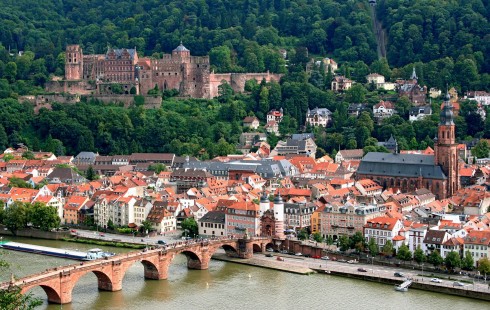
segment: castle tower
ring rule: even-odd
[[[435,164],[440,165],[447,178],[447,185],[444,192],[440,198],[440,199],[452,196],[460,187],[459,182],[457,147],[455,140],[455,126],[453,112],[453,107],[450,101],[449,93],[446,93],[444,104],[440,116],[440,123],[438,127],[438,133],[437,142],[435,145]]]
[[[278,194],[275,198],[273,208],[274,212],[275,224],[275,237],[282,239],[285,237],[284,234],[284,203],[281,196]]]
[[[259,215],[262,216],[263,216],[266,211],[269,210],[270,206],[270,203],[268,197],[265,192],[264,192],[262,196],[260,197],[259,210]]]
[[[178,57],[182,59],[186,59],[190,57],[190,50],[183,46],[182,41],[181,41],[179,46],[172,51],[172,57]]]
[[[83,53],[81,47],[78,45],[67,45],[65,55],[65,80],[83,80]]]

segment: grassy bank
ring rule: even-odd
[[[146,247],[146,245],[141,244],[134,244],[121,242],[107,241],[101,241],[89,239],[73,238],[62,238],[63,241],[79,243],[87,244],[91,244],[103,246],[111,246],[124,248],[137,249],[142,249]]]

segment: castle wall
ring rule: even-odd
[[[88,95],[96,93],[110,95],[112,93],[107,85],[111,83],[121,83],[127,92],[134,85],[139,84],[139,93],[145,95],[156,86],[162,91],[173,89],[178,90],[181,97],[206,98],[213,98],[218,96],[218,87],[224,79],[236,92],[243,92],[247,80],[255,79],[259,84],[264,78],[267,82],[280,80],[282,74],[258,73],[238,73],[218,74],[210,73],[210,64],[208,56],[191,56],[190,51],[181,45],[170,54],[166,54],[160,59],[143,58],[139,60],[136,51],[125,49],[117,50],[111,49],[104,55],[83,55],[82,50],[79,45],[68,45],[66,51],[65,80],[60,82],[50,81],[45,89],[52,92],[61,92]],[[95,88],[95,81],[104,81]]]
[[[51,81],[47,82],[45,87],[47,92],[60,93],[66,93],[83,95],[87,95],[94,94],[96,90],[96,85],[87,81],[70,81],[65,80],[61,81]]]
[[[268,83],[272,81],[279,82],[283,74],[275,74],[267,72],[265,73],[233,73],[219,74],[211,73],[209,78],[210,98],[218,97],[218,86],[221,85],[223,80],[227,82],[232,88],[236,92],[243,92],[244,90],[246,81],[254,79],[259,83],[264,79]]]

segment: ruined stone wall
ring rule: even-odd
[[[122,103],[126,108],[131,106],[135,104],[134,96],[122,95],[95,95],[91,96],[87,96],[87,100],[94,99],[100,101],[104,103]],[[159,96],[156,97],[152,96],[144,96],[145,101],[143,107],[147,109],[160,108],[162,103],[162,98]]]
[[[218,97],[218,86],[222,84],[222,81],[226,81],[233,89],[236,92],[243,92],[244,90],[246,81],[254,79],[259,83],[264,79],[268,82],[274,81],[279,82],[283,74],[275,74],[267,72],[265,73],[235,73],[217,74],[211,73],[209,78],[210,98]]]
[[[86,95],[95,94],[96,90],[96,85],[87,81],[69,81],[63,80],[61,81],[50,81],[46,83],[46,91],[54,93],[66,93],[82,95]]]

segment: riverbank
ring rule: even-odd
[[[90,244],[102,246],[110,246],[123,248],[136,249],[143,249],[147,246],[143,244],[128,243],[113,241],[102,241],[93,239],[85,238],[63,238],[62,241],[72,242],[77,243]]]
[[[292,256],[284,256],[284,261],[277,260],[277,256],[271,257],[259,257],[245,260],[236,258],[228,257],[224,254],[215,254],[212,258],[217,260],[287,272],[305,275],[315,273],[326,275],[330,275],[355,279],[386,284],[391,286],[401,283],[406,279],[394,276],[395,268],[375,266],[383,269],[370,269],[371,265],[357,264],[351,264],[317,260],[305,259]],[[410,289],[415,289],[445,294],[482,300],[486,301],[490,301],[490,286],[485,283],[471,284],[467,284],[463,286],[454,286],[453,283],[462,279],[455,278],[451,280],[446,279],[440,283],[431,282],[429,278],[420,275],[407,273],[406,277],[413,279]],[[361,268],[367,271],[358,271]]]
[[[246,259],[236,258],[230,257],[225,254],[217,253],[212,256],[212,259],[240,264],[269,269],[292,273],[297,274],[306,275],[311,274],[317,272],[309,268],[296,265],[288,262],[289,259],[285,259],[285,261],[277,261],[275,257],[270,260],[271,261],[266,261],[254,258]]]

